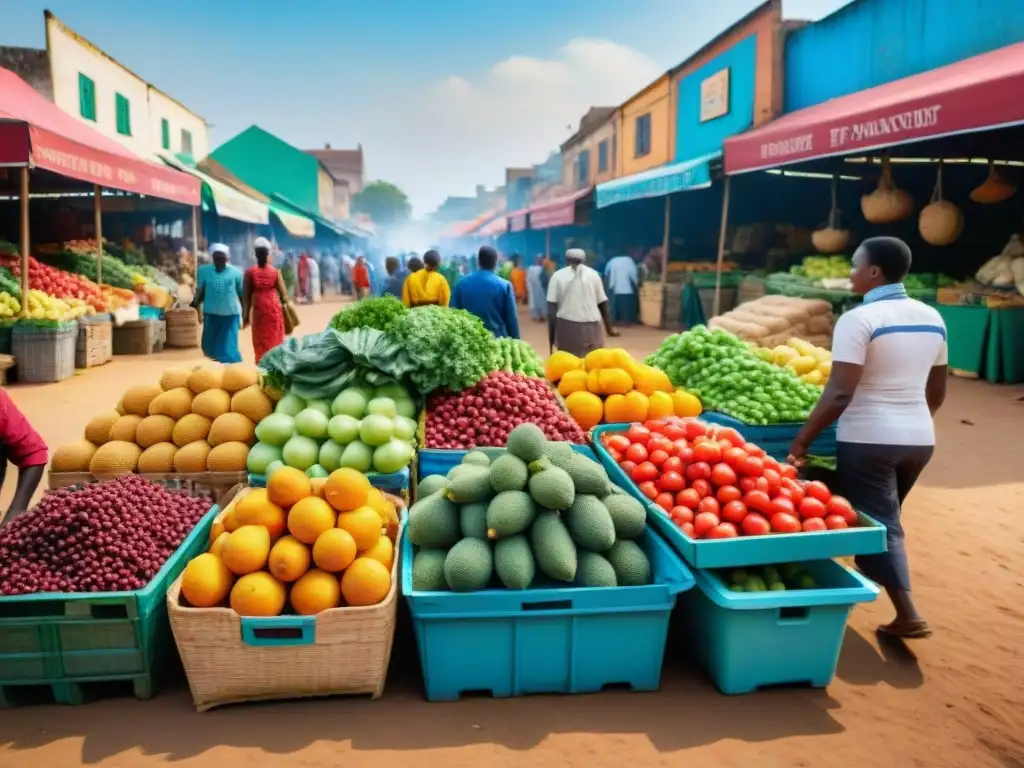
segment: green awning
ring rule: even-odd
[[[315,212],[306,209],[294,203],[287,198],[279,194],[271,193],[272,205],[276,203],[284,206],[297,214],[302,216],[340,236],[347,234],[336,225]],[[315,234],[313,231],[307,236],[311,237]]]
[[[245,194],[207,175],[182,159],[167,153],[158,153],[158,158],[170,167],[193,176],[202,181],[204,188],[213,202],[217,215],[248,223],[265,225],[269,223],[269,212],[268,205]]]
[[[269,205],[270,210],[292,236],[302,238],[312,238],[315,234],[315,225],[314,221],[285,203],[272,199]]]

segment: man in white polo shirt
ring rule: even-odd
[[[573,248],[565,251],[567,266],[556,272],[551,278],[547,293],[549,346],[582,357],[589,352],[604,346],[605,330],[611,338],[619,335],[613,328],[609,310],[609,304],[601,277],[595,270],[585,265],[585,252],[581,249]]]
[[[947,342],[945,324],[935,309],[908,297],[902,283],[911,265],[911,251],[903,241],[888,236],[866,239],[853,255],[851,274],[853,291],[863,295],[863,304],[841,316],[835,327],[832,345],[833,368],[830,379],[815,409],[791,446],[791,459],[800,462],[818,433],[838,419],[837,442],[838,487],[855,507],[887,526],[888,552],[855,558],[860,570],[886,590],[897,612],[894,621],[878,628],[880,632],[904,638],[925,638],[932,632],[912,601],[904,532],[901,523],[901,504],[934,452],[935,437],[932,417],[945,399],[947,372]]]

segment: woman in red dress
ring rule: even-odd
[[[244,277],[243,300],[243,328],[252,325],[252,338],[257,365],[265,353],[283,342],[286,336],[283,308],[287,296],[283,282],[276,268],[269,264],[270,242],[261,237],[255,241],[255,254],[257,265],[248,269]]]

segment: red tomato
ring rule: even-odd
[[[626,475],[628,477],[632,478],[634,470],[635,470],[637,465],[633,462],[627,460],[619,463],[619,466]]]
[[[681,491],[687,486],[682,475],[677,472],[664,472],[658,482],[658,487],[663,491],[674,493]]]
[[[684,436],[673,440],[673,445],[677,454],[681,450],[685,448],[689,447],[689,443]]]
[[[646,445],[651,435],[650,430],[638,423],[634,423],[630,427],[626,434],[631,443],[635,444]]]
[[[651,450],[649,461],[661,469],[670,456],[670,454],[661,449]]]
[[[654,503],[666,512],[670,512],[675,505],[675,502],[673,494],[664,492],[658,494],[654,500]]]
[[[692,524],[696,538],[704,537],[709,531],[719,525],[720,521],[716,514],[709,512],[701,512],[695,516]]]
[[[623,454],[619,451],[611,448],[607,448],[608,453],[612,460],[617,463],[621,462],[623,458]]]
[[[724,485],[718,489],[715,495],[717,500],[722,504],[726,504],[733,501],[738,501],[742,499],[742,492],[736,486],[728,485]]]
[[[800,516],[804,520],[812,518],[824,518],[826,513],[826,506],[818,499],[808,496],[803,499],[799,504],[797,508]]]
[[[676,496],[676,501],[678,505],[687,507],[692,510],[697,508],[702,498],[696,489],[690,488],[680,491]]]
[[[695,460],[699,462],[705,462],[709,464],[715,464],[721,461],[722,455],[722,449],[718,444],[712,441],[703,441],[696,443],[693,447]]]
[[[638,484],[638,487],[641,493],[650,500],[655,500],[659,494],[659,491],[653,482],[649,481]]]
[[[659,450],[664,451],[667,455],[675,453],[675,447],[672,441],[662,435],[652,435],[652,436],[647,445],[648,450],[652,452]]]
[[[637,464],[640,464],[648,459],[648,452],[645,446],[637,443],[638,444],[632,444],[625,450],[625,458]]]
[[[754,478],[748,477],[741,477],[738,482],[738,487],[744,494],[757,488],[757,484]]]
[[[750,456],[762,458],[766,456],[766,452],[760,447],[755,444],[747,442],[742,447]]]
[[[772,530],[782,533],[795,533],[802,531],[800,522],[795,516],[786,512],[779,512],[772,515],[770,522]]]
[[[804,488],[806,495],[820,501],[824,504],[828,504],[832,497],[831,492],[823,482],[819,481],[813,481],[806,483]]]
[[[699,479],[708,479],[711,475],[711,468],[709,464],[699,461],[691,464],[687,467],[685,472],[686,478],[692,482]]]
[[[736,526],[729,522],[724,522],[707,532],[707,538],[712,539],[735,538],[738,534]]]
[[[705,479],[696,479],[691,484],[691,489],[695,490],[700,496],[702,498],[708,497],[712,495],[712,489],[710,483]]]
[[[841,496],[833,495],[826,505],[826,515],[840,515],[845,519],[849,526],[856,526],[858,522],[857,514],[850,504],[848,500]]]
[[[687,447],[677,448],[676,455],[684,464],[688,464],[694,461],[694,453],[692,447],[686,446]]]
[[[796,478],[798,473],[796,467],[787,463],[780,463],[779,468],[780,474],[785,478]]]
[[[710,479],[713,485],[717,487],[728,486],[733,486],[737,481],[737,474],[727,463],[721,462],[714,465],[711,472]]]
[[[720,428],[717,432],[717,438],[720,440],[725,440],[733,446],[738,448],[743,446],[745,442],[743,438],[738,431],[732,428]]]
[[[734,469],[738,469],[742,462],[747,458],[747,453],[741,448],[737,447],[733,447],[723,451],[722,460],[727,464]]]
[[[722,519],[735,524],[741,524],[748,513],[746,505],[741,501],[731,501],[724,505],[721,515]]]
[[[667,425],[666,423],[660,420],[649,419],[643,423],[643,426],[650,431],[652,437],[657,434],[661,434]]]
[[[765,455],[767,456],[762,457],[766,469],[769,468],[779,473],[781,478],[780,463],[775,458]]]
[[[754,487],[758,490],[768,492],[769,486],[768,481],[762,477],[754,478],[755,482]]]
[[[657,468],[651,463],[645,461],[637,466],[633,472],[631,477],[635,483],[640,483],[647,482],[655,479],[659,475]]]
[[[798,480],[790,478],[783,478],[782,483],[782,488],[790,491],[789,495],[793,498],[794,504],[798,505],[805,498],[805,492],[802,484]]]
[[[781,487],[781,476],[777,470],[765,466],[762,477],[766,481],[767,485],[766,490],[771,497],[777,495]]]
[[[771,500],[768,512],[773,516],[780,513],[796,516],[796,509],[793,501],[785,496],[780,495]]]
[[[685,439],[686,432],[684,428],[678,424],[670,423],[664,428],[663,433],[666,437],[674,442],[680,439]]]
[[[749,456],[743,460],[738,469],[739,474],[757,478],[761,477],[764,469],[763,461],[758,456]]]
[[[670,512],[670,516],[677,525],[679,525],[692,522],[694,517],[693,510],[685,506],[680,505],[672,508]]]
[[[671,456],[664,461],[661,467],[662,472],[667,474],[671,472],[679,473],[680,475],[685,471],[685,466],[681,459],[675,456]]]
[[[702,497],[698,507],[698,512],[707,512],[712,513],[718,517],[720,513],[720,506],[717,500],[711,496]]]
[[[825,521],[821,518],[813,517],[805,519],[802,523],[802,530],[806,532],[815,532],[828,530]]]
[[[696,538],[694,526],[692,522],[684,522],[679,526],[682,531],[686,535],[690,538]]]
[[[707,432],[707,427],[705,423],[695,419],[688,419],[683,425],[686,431],[686,438],[692,442],[697,437],[705,435]]]
[[[743,501],[749,509],[768,515],[772,513],[771,506],[771,500],[765,491],[758,490],[754,490],[747,492],[744,496]]]
[[[765,535],[771,532],[771,528],[767,519],[763,516],[755,512],[749,512],[742,522],[742,530],[744,534],[750,536]]]
[[[630,441],[625,434],[617,433],[607,437],[605,443],[606,447],[611,450],[616,450],[620,452],[625,452],[631,445]]]
[[[831,530],[844,529],[849,527],[845,518],[841,515],[835,514],[837,515],[828,515],[824,520],[826,527]]]

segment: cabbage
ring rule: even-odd
[[[327,437],[329,420],[327,416],[319,410],[309,407],[298,414],[295,418],[295,426],[298,434],[307,437],[321,440]]]
[[[328,424],[328,435],[334,441],[342,445],[346,445],[359,437],[359,421],[354,417],[342,414],[332,417]]]
[[[375,449],[373,456],[373,465],[376,471],[386,474],[390,474],[401,470],[407,466],[413,457],[413,448],[408,442],[394,438]]]

